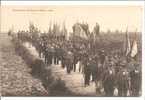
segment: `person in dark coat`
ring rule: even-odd
[[[66,67],[66,57],[67,53],[65,45],[63,44],[60,49],[59,51],[60,55],[61,67],[64,68]]]
[[[61,53],[60,59],[61,61],[61,67],[64,68],[65,68],[66,64],[65,63],[66,53],[62,48],[60,53]]]
[[[95,70],[97,70],[95,82],[96,88],[96,93],[101,93],[101,90],[103,86],[101,85],[103,85],[102,82],[102,81],[104,74],[105,71],[101,63],[100,62],[99,60],[98,62],[97,69]]]
[[[41,41],[40,41],[38,45],[38,51],[40,59],[42,56],[41,57],[43,50],[43,45]]]
[[[109,67],[106,71],[104,75],[103,81],[103,85],[106,97],[107,96],[113,96],[115,83],[115,72],[113,67],[112,69],[112,65],[109,65]]]
[[[50,47],[46,47],[48,48],[44,51],[44,58],[45,64],[50,65],[52,64],[52,52]]]
[[[99,54],[100,62],[103,66],[106,58],[104,50],[101,50]]]
[[[96,81],[97,77],[97,73],[98,69],[97,71],[98,67],[99,60],[98,55],[95,55],[92,60],[91,63],[92,76],[92,81]]]
[[[91,69],[89,64],[85,64],[84,69],[84,82],[85,86],[91,85],[90,84],[90,79],[91,73]]]
[[[66,58],[65,61],[67,73],[70,74],[72,69],[72,66],[71,59]]]
[[[78,61],[78,58],[76,54],[74,54],[73,65],[73,70],[75,73],[76,69],[76,65]]]
[[[70,74],[72,69],[73,69],[73,57],[72,52],[69,51],[66,56],[65,61],[67,72],[69,74]]]
[[[42,57],[45,57],[45,55],[47,47],[45,43],[43,41],[42,46]]]
[[[90,65],[91,69],[92,81],[94,82],[96,80],[97,74],[97,65],[95,61],[96,60],[93,60]]]
[[[131,87],[131,93],[132,91],[131,95],[134,96],[139,96],[139,93],[141,85],[141,72],[136,66],[135,69],[130,72],[130,76],[131,80],[130,79]]]
[[[54,49],[54,64],[58,65],[59,63],[59,49],[60,48],[56,47]]]
[[[49,59],[49,53],[47,48],[44,52],[44,61],[46,65],[48,65]]]
[[[127,69],[124,67],[126,67],[125,64],[122,64],[122,66],[119,72],[118,73],[117,78],[118,92],[118,96],[127,96],[127,92],[129,89],[129,78]]]

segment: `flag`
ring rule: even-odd
[[[126,32],[126,54],[125,52],[126,56],[128,56],[131,50],[131,45],[129,35],[127,31]]]
[[[136,33],[135,36],[135,40],[134,38],[132,46],[130,56],[134,58],[137,54],[138,53],[138,49],[137,44]]]

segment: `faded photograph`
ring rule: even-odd
[[[1,76],[0,83],[0,96],[21,96],[32,97],[36,96],[55,97],[61,96],[66,97],[79,97],[77,96],[86,97],[140,97],[142,94],[142,18],[143,10],[142,6],[120,5],[79,5],[70,6],[66,5],[56,5],[58,6],[50,5],[35,5],[2,5],[1,8],[0,49],[0,72]]]

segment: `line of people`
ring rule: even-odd
[[[40,37],[36,39],[32,39],[34,40],[32,44],[33,44],[39,53],[39,57],[44,57],[45,62],[49,67],[52,63],[54,58],[54,64],[58,65],[60,60],[62,68],[66,68],[66,71],[69,75],[73,70],[75,73],[76,69],[76,65],[79,61],[80,62],[79,71],[80,73],[81,71],[84,76],[84,83],[85,87],[90,85],[90,81],[95,82],[96,86],[96,93],[105,94],[105,96],[114,96],[117,91],[116,95],[119,96],[140,96],[141,86],[141,66],[135,62],[130,58],[131,60],[129,61],[124,58],[122,59],[121,55],[117,54],[110,54],[110,55],[103,50],[95,52],[91,52],[90,48],[88,48],[89,42],[88,44],[80,43],[75,43],[69,40],[63,39],[60,41],[54,38],[50,38],[46,36],[42,37],[40,35]],[[91,79],[92,76],[92,81]]]
[[[82,68],[84,76],[84,85],[86,86],[90,85],[90,81],[91,81],[95,82],[96,86],[96,91],[97,93],[101,93],[101,89],[104,89],[105,95],[108,96],[114,96],[114,92],[117,88],[118,94],[118,96],[129,96],[130,93],[130,96],[139,96],[139,92],[141,88],[141,71],[137,68],[139,68],[139,65],[136,64],[132,65],[132,70],[129,70],[128,67],[128,63],[130,62],[124,62],[120,61],[119,57],[114,57],[105,55],[105,53],[103,50],[98,53],[99,54],[93,55],[89,55],[87,52],[80,54],[77,52],[74,53],[73,47],[71,47],[71,44],[69,45],[71,49],[69,49],[65,47],[60,47],[56,45],[47,45],[47,47],[45,47],[45,43],[44,42],[44,47],[41,45],[39,45],[43,47],[39,47],[39,49],[41,49],[45,48],[43,54],[45,59],[45,63],[50,65],[51,63],[52,65],[52,59],[54,59],[54,64],[58,64],[60,60],[61,61],[61,65],[64,69],[66,66],[66,69],[67,73],[71,73],[71,71],[76,71],[76,65],[79,61],[81,63],[79,67],[79,71],[81,71],[81,67]],[[92,76],[92,81],[91,79]]]
[[[105,56],[103,52],[101,52],[101,56],[93,58],[88,58],[90,59],[86,61],[86,64],[84,68],[85,80],[85,85],[89,85],[90,81],[94,81],[96,85],[96,92],[102,94],[106,93],[105,94],[105,96],[116,96],[114,95],[121,96],[138,96],[140,95],[141,85],[141,71],[139,68],[139,64],[134,63],[131,67],[133,68],[131,69],[127,68],[129,67],[128,63],[130,62],[127,62],[124,60],[120,62],[119,61],[115,63],[115,61],[110,57]],[[90,79],[92,76],[92,80]],[[104,90],[102,93],[102,89]],[[116,92],[118,93],[115,93]]]

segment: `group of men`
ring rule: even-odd
[[[62,68],[66,68],[66,70],[68,74],[72,71],[76,72],[76,65],[79,61],[80,65],[79,68],[79,72],[82,72],[84,76],[84,84],[85,86],[89,86],[91,81],[96,83],[96,91],[97,93],[101,93],[103,94],[101,90],[104,89],[104,92],[106,96],[114,96],[116,91],[119,97],[120,96],[139,96],[139,94],[141,87],[141,70],[139,70],[139,64],[134,63],[130,65],[128,64],[133,62],[132,60],[128,62],[124,57],[123,59],[118,55],[117,54],[111,55],[107,55],[103,49],[99,51],[95,54],[88,53],[87,50],[84,52],[75,48],[73,43],[70,41],[64,41],[61,43],[56,43],[49,41],[48,43],[47,39],[43,39],[37,44],[39,44],[38,49],[40,57],[42,57],[43,56],[47,65],[51,65],[53,61],[55,65],[58,65],[60,60]],[[129,68],[132,67],[131,69]]]
[[[37,49],[39,53],[39,57],[44,57],[45,64],[50,65],[54,62],[55,65],[58,65],[60,61],[61,63],[62,68],[65,68],[66,66],[67,72],[67,73],[71,73],[72,69],[75,73],[76,69],[76,63],[78,62],[77,58],[78,59],[74,54],[72,51],[72,45],[69,43],[67,43],[67,44],[61,41],[61,43],[54,43],[53,41],[49,41],[49,44],[46,38],[42,38],[41,36],[41,38],[38,42],[37,40],[38,44],[37,42],[37,46],[36,50]],[[69,47],[68,46],[67,48],[68,44],[70,44]],[[67,51],[68,50],[70,51]]]
[[[104,51],[101,51],[94,59],[90,58],[86,64],[84,68],[85,80],[85,85],[89,85],[91,75],[92,77],[92,81],[94,81],[96,85],[96,91],[97,93],[101,93],[103,94],[105,91],[105,95],[108,96],[116,96],[114,95],[123,96],[139,96],[140,91],[141,87],[141,74],[140,65],[133,61],[131,61],[127,62],[127,61],[118,56],[114,56],[112,55],[106,56]],[[102,93],[102,88],[104,90]]]
[[[82,72],[84,76],[84,84],[85,86],[89,86],[91,81],[96,83],[96,92],[99,93],[105,94],[105,96],[113,96],[116,94],[119,96],[138,96],[140,95],[141,85],[141,74],[140,65],[136,63],[136,62],[132,64],[133,61],[131,57],[129,61],[124,58],[122,59],[121,55],[117,54],[110,54],[112,55],[107,54],[104,50],[98,50],[97,52],[93,53],[91,51],[89,47],[87,46],[90,44],[84,44],[87,42],[81,42],[78,46],[78,43],[74,43],[74,42],[70,40],[66,40],[64,36],[63,38],[65,39],[59,39],[55,37],[51,38],[48,36],[38,36],[40,37],[36,39],[32,39],[34,40],[32,44],[34,45],[39,53],[39,57],[44,57],[45,64],[50,66],[53,62],[57,65],[60,61],[61,63],[62,68],[66,68],[67,73],[70,74],[73,70],[75,73],[76,69],[76,65],[79,61],[79,72]]]

